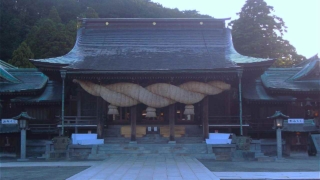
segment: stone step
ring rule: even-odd
[[[123,154],[130,153],[183,153],[188,154],[203,153],[207,153],[207,146],[204,144],[158,144],[152,143],[154,144],[108,144],[100,145],[99,144],[97,153],[111,153],[109,154],[116,153],[125,153]]]
[[[264,157],[260,157],[256,158],[258,160],[256,161],[267,162],[271,162],[275,161],[275,157],[271,157],[265,156]]]
[[[134,153],[136,154],[130,153],[102,153],[104,154],[99,153],[101,154],[89,155],[88,159],[105,159],[111,157],[123,156],[132,157],[139,157],[144,156],[150,158],[155,157],[153,158],[162,157],[185,157],[185,156],[198,158],[199,159],[209,159],[216,160],[216,158],[215,154],[191,154],[175,153],[177,154],[169,153]]]

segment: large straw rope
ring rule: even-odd
[[[74,83],[75,82],[79,83],[82,88],[90,94],[97,96],[101,96],[105,100],[111,104],[116,106],[123,107],[127,107],[135,105],[139,103],[143,103],[150,107],[159,108],[167,106],[176,102],[187,104],[192,104],[196,103],[200,101],[207,95],[213,95],[221,93],[224,90],[230,89],[230,85],[220,81],[212,81],[207,83],[191,81],[191,82],[184,83],[178,86],[173,85],[164,83],[159,83],[153,84],[144,88],[139,85],[131,83],[118,83],[107,85],[101,85],[95,84],[91,82],[78,80],[74,79]]]

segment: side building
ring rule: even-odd
[[[266,118],[270,116],[276,111],[280,111],[291,118],[289,120],[284,122],[283,130],[284,134],[284,139],[286,143],[286,149],[289,154],[302,152],[306,152],[308,148],[308,139],[311,133],[319,133],[320,92],[320,60],[317,55],[291,68],[270,68],[267,70],[259,77],[245,85],[243,89],[244,107],[245,114],[251,116],[249,135],[258,139],[275,138],[275,131],[273,128],[273,122]]]
[[[17,123],[11,118],[25,111],[38,120],[30,122],[28,134],[28,139],[44,139],[49,140],[58,134],[57,128],[57,122],[55,117],[60,115],[61,97],[61,82],[51,81],[46,75],[34,68],[30,68],[26,69],[22,68],[18,68],[0,60],[0,117],[1,121],[0,126],[0,152],[15,152],[19,151],[20,130]]]

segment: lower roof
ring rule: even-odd
[[[320,59],[316,56],[306,60],[305,64],[301,63],[303,66],[294,67],[288,68],[269,68],[261,77],[262,82],[265,87],[270,91],[275,93],[277,92],[296,93],[294,92],[304,93],[308,92],[313,93],[320,93]]]
[[[54,81],[48,81],[48,82],[45,87],[43,92],[41,94],[34,96],[19,96],[12,99],[10,101],[14,103],[60,103],[62,99],[62,88],[61,83]]]
[[[41,72],[36,69],[31,68],[27,69],[17,68],[19,69],[6,69],[6,73],[7,72],[14,77],[20,81],[18,82],[0,82],[0,86],[1,86],[0,90],[0,94],[4,94],[23,93],[34,93],[44,88],[48,80],[48,77],[46,76]]]
[[[298,99],[293,96],[287,95],[272,95],[267,93],[265,88],[263,86],[260,78],[252,82],[247,82],[243,87],[243,98],[249,101],[255,101],[274,102],[292,102]]]

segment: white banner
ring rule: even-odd
[[[288,124],[304,124],[304,119],[296,118],[294,119],[288,119]]]

